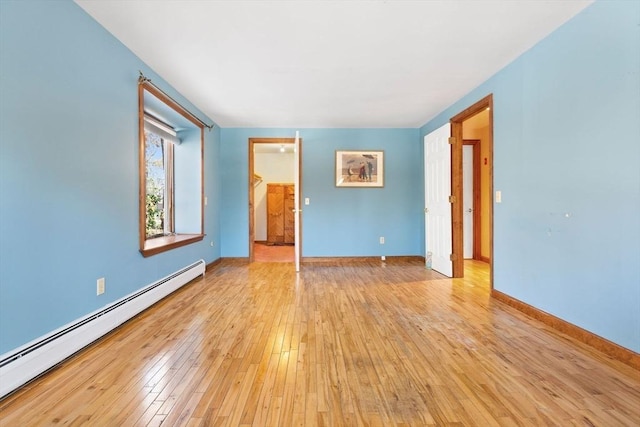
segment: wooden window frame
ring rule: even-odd
[[[139,249],[143,256],[147,257],[204,240],[204,124],[194,119],[192,114],[148,81],[140,81],[138,85],[139,159]],[[145,109],[144,96],[145,91],[154,96],[180,115],[184,117],[200,129],[200,231],[195,233],[182,233],[150,238],[146,238],[146,170],[144,122]],[[170,206],[170,215],[175,216],[175,207]],[[173,216],[170,221],[175,222]],[[174,191],[173,187],[170,191]]]

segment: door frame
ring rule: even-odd
[[[453,278],[459,278],[464,277],[463,238],[463,209],[462,166],[463,122],[483,110],[489,109],[489,137],[487,143],[487,152],[489,171],[489,190],[492,200],[489,206],[489,214],[490,280],[490,288],[493,289],[493,205],[493,117],[493,94],[490,94],[454,116],[450,120],[451,127],[452,147],[451,153],[452,159],[452,193],[454,197],[452,205],[452,240]]]
[[[248,226],[249,230],[249,239],[248,243],[249,249],[249,263],[254,262],[254,249],[253,249],[255,238],[255,193],[253,181],[254,173],[254,144],[288,144],[295,145],[295,138],[270,138],[252,137],[248,139],[248,196],[249,222]],[[302,184],[302,138],[299,138],[298,173],[298,179],[299,187],[296,191],[301,192]],[[302,242],[302,227],[300,227],[300,238],[294,244],[299,246],[301,254]],[[295,209],[300,209],[300,206],[295,206]],[[302,222],[302,218],[300,215],[300,222]]]
[[[481,194],[480,181],[481,177],[480,172],[481,163],[480,158],[481,140],[475,139],[463,139],[463,146],[472,146],[473,182],[472,194],[473,200],[473,240],[472,259],[477,260],[481,259],[481,208]]]

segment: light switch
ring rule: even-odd
[[[501,203],[501,190],[500,192],[499,190],[495,192],[495,199],[496,203]]]
[[[304,199],[304,203],[305,205],[309,205],[310,204],[310,200],[308,197]]]

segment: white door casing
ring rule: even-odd
[[[428,263],[431,252],[431,265],[433,269],[449,277],[453,276],[453,264],[450,257],[452,252],[452,216],[449,198],[451,194],[451,147],[448,142],[451,135],[450,122],[435,130],[424,137],[425,199],[425,253]]]
[[[300,217],[300,178],[299,174],[300,154],[300,147],[299,132],[296,131],[294,151],[294,229],[295,242],[294,245],[295,269],[296,273],[300,271]]]
[[[473,179],[474,175],[473,164],[473,155],[474,145],[463,145],[463,242],[463,258],[468,259],[473,259],[474,235],[474,194]]]

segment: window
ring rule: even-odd
[[[146,114],[144,120],[145,148],[146,202],[145,235],[147,239],[171,235],[175,233],[173,217],[174,183],[173,179],[174,173],[173,148],[176,141],[176,133],[174,129]]]
[[[145,257],[202,240],[204,236],[203,185],[203,153],[204,125],[192,115],[146,79],[141,79],[139,84],[140,204],[140,251]]]

